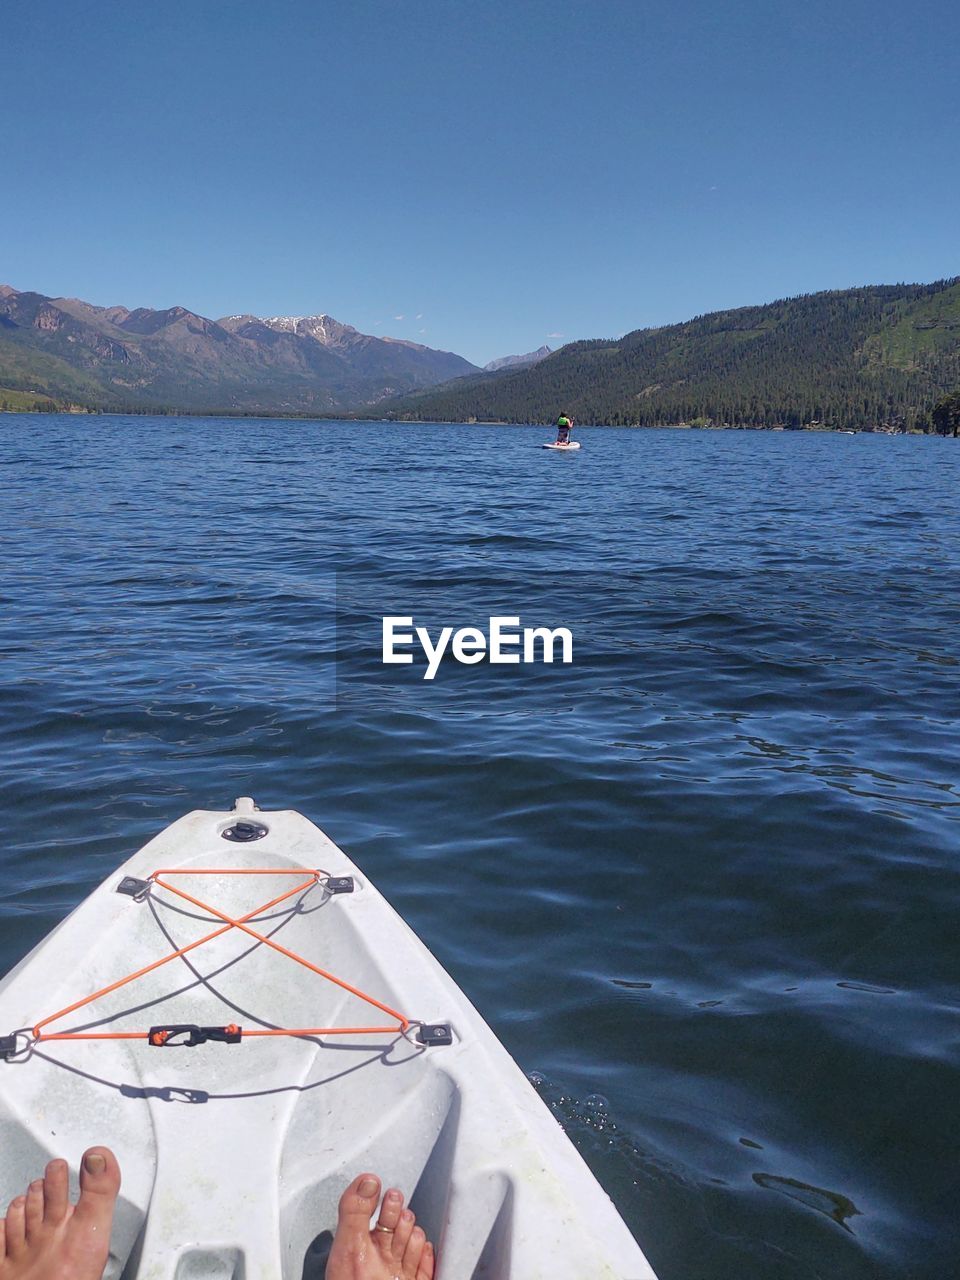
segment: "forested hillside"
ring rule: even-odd
[[[563,409],[582,422],[651,425],[684,423],[706,425],[908,429],[929,426],[931,410],[940,397],[960,387],[960,277],[927,285],[881,286],[822,293],[702,316],[686,323],[632,332],[615,341],[584,341],[568,345],[532,367],[467,377],[377,407],[396,416],[439,420],[550,421]]]

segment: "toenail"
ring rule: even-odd
[[[392,1189],[387,1192],[386,1198],[391,1201],[395,1202],[401,1199],[401,1194],[397,1189]]]
[[[358,1188],[358,1194],[365,1197],[373,1196],[377,1189],[377,1182],[374,1178],[368,1177],[362,1180]]]
[[[85,1170],[92,1175],[97,1175],[103,1173],[106,1167],[106,1160],[101,1154],[93,1153],[85,1155],[83,1163]]]
[[[413,1220],[414,1214],[409,1210],[405,1210],[402,1215],[402,1217],[405,1222],[409,1222]]]

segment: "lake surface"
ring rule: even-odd
[[[7,970],[124,857],[187,809],[228,807],[237,795],[306,812],[346,849],[416,929],[500,1035],[577,1144],[665,1280],[941,1280],[960,1271],[958,936],[960,932],[960,591],[960,449],[953,440],[788,433],[579,430],[580,453],[560,456],[534,447],[548,434],[529,428],[7,415],[0,417],[2,495],[0,972]],[[408,613],[422,626],[486,624],[491,613],[573,630],[573,666],[468,666],[446,660],[431,683],[419,667],[380,665],[380,617]]]

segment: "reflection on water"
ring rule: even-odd
[[[760,1173],[754,1173],[753,1180],[760,1186],[784,1194],[817,1211],[825,1214],[849,1232],[847,1219],[860,1213],[851,1200],[838,1193],[811,1186],[795,1179]]]

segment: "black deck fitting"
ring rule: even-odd
[[[9,1060],[15,1056],[19,1051],[17,1033],[7,1036],[0,1036],[0,1059]]]
[[[268,828],[262,823],[250,820],[239,820],[221,832],[221,837],[229,841],[240,843],[249,843],[265,837],[268,833]]]
[[[419,1043],[428,1046],[445,1046],[452,1045],[453,1041],[452,1031],[449,1024],[422,1024],[417,1032],[416,1038]]]
[[[151,881],[138,879],[134,877],[126,876],[121,880],[115,892],[136,898],[147,893],[151,886]]]
[[[350,893],[354,892],[354,880],[352,876],[344,877],[328,877],[324,883],[326,890],[331,894],[337,894]]]

